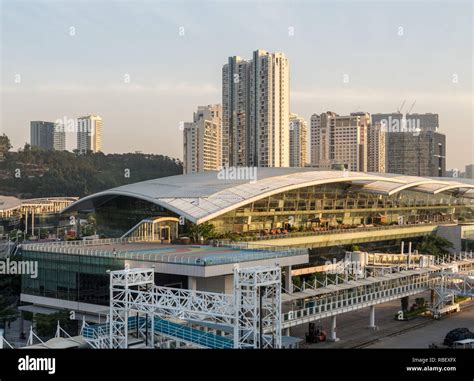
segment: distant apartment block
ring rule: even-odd
[[[96,153],[102,151],[102,130],[103,126],[102,117],[95,115],[90,115],[78,118],[77,125],[77,150],[81,153],[93,152]]]
[[[289,163],[289,61],[283,53],[270,53],[263,50],[258,50],[253,52],[252,60],[245,60],[237,56],[230,57],[222,70],[222,103],[223,110],[222,131],[223,137],[222,162],[224,166],[288,167]]]
[[[36,147],[47,150],[57,150],[62,151],[66,149],[66,142],[65,129],[63,125],[51,122],[41,121],[30,121],[30,139],[32,147]]]
[[[367,171],[367,130],[370,124],[370,114],[365,112],[353,113],[347,116],[340,116],[333,112],[327,112],[319,115],[314,114],[311,118],[311,147],[312,165],[316,166],[322,169],[329,169],[335,166],[343,166],[348,169],[354,171]]]
[[[215,105],[199,106],[193,117],[193,122],[184,123],[183,138],[184,173],[200,172],[210,170],[218,170],[222,165],[221,159],[222,157],[222,132],[222,106],[218,104]]]
[[[367,149],[367,171],[372,172],[384,173],[386,168],[386,142],[385,137],[386,133],[382,131],[382,127],[380,123],[376,124],[370,124],[367,129],[368,140]]]
[[[317,166],[321,159],[321,133],[320,129],[321,123],[321,118],[319,114],[313,114],[310,118],[310,166]]]
[[[465,177],[470,179],[474,179],[474,164],[469,164],[471,165],[466,165],[465,170]]]
[[[393,113],[389,114],[372,114],[372,123],[380,123],[384,131],[386,131],[386,172],[415,176],[444,177],[446,174],[446,136],[438,132],[439,124],[439,119],[437,114],[410,114]]]
[[[290,167],[305,167],[307,160],[307,133],[308,135],[307,123],[305,119],[295,114],[290,114],[290,126],[289,130],[290,136]]]

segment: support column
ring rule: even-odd
[[[19,339],[21,340],[25,338],[24,325],[24,320],[23,311],[20,312],[19,321]]]
[[[289,326],[288,328],[284,328],[282,334],[282,335],[287,336],[291,336],[291,332]]]
[[[408,311],[409,305],[409,297],[407,296],[402,298],[401,299],[401,308],[403,312]]]
[[[336,316],[332,316],[331,318],[331,322],[329,338],[328,341],[336,342],[339,341],[339,337],[338,339],[336,333],[336,329],[337,323]]]
[[[188,289],[191,290],[197,290],[197,284],[196,277],[188,276]]]
[[[28,233],[28,211],[26,208],[25,217],[25,227],[24,231],[25,233],[24,237],[26,240],[26,237]]]
[[[284,285],[285,290],[289,293],[293,293],[293,286],[292,279],[291,275],[292,267],[291,265],[284,267],[285,277],[285,287]]]
[[[371,306],[370,308],[369,323],[369,328],[375,330],[377,328],[375,324],[375,306]]]

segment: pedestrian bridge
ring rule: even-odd
[[[297,292],[282,294],[282,302],[285,306],[287,311],[282,314],[282,328],[288,328],[313,321],[368,307],[413,295],[432,289],[441,282],[441,273],[452,268],[454,263],[461,273],[471,271],[474,267],[474,257],[472,253],[462,253],[457,256],[455,261],[443,263],[439,260],[437,265],[428,267],[402,271],[387,274],[380,276],[349,280],[344,281],[343,277],[336,276],[334,283],[323,287],[306,287]],[[471,289],[468,284],[464,289]],[[461,289],[458,281],[456,286]],[[341,279],[340,284],[337,279]]]

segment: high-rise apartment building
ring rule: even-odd
[[[287,167],[289,162],[289,61],[283,53],[270,53],[263,50],[256,50],[251,60],[244,60],[237,56],[229,58],[222,71],[223,127],[223,140],[222,159],[223,165],[234,166]]]
[[[48,150],[61,150],[61,151],[66,149],[66,144],[65,129],[63,125],[58,123],[49,122],[43,121],[30,121],[30,130],[31,146],[40,148]]]
[[[386,134],[382,129],[381,123],[373,124],[373,123],[368,126],[367,131],[368,140],[367,149],[367,170],[370,172],[375,172],[384,173],[386,168],[386,142],[385,138]]]
[[[290,167],[303,167],[306,165],[307,157],[307,123],[305,119],[297,115],[292,113],[290,116],[290,126],[289,130],[290,138]]]
[[[443,177],[446,175],[446,139],[445,135],[438,132],[439,124],[438,114],[409,114],[394,113],[390,114],[372,114],[372,122],[381,124],[382,130],[386,131],[386,171],[392,173],[416,176]]]
[[[329,169],[335,166],[342,165],[349,170],[358,171],[367,171],[367,129],[370,124],[370,114],[365,112],[353,113],[347,116],[340,116],[333,112],[327,112],[318,116],[314,114],[311,118],[311,140],[312,164],[322,169]]]
[[[329,111],[320,115],[314,113],[311,117],[311,165],[315,166],[321,169],[330,169],[331,167],[330,155],[331,137],[331,133],[334,129],[336,117],[339,115]]]
[[[77,149],[80,153],[93,152],[102,152],[102,129],[103,125],[101,117],[96,115],[89,115],[82,117],[78,118],[77,125]]]
[[[229,57],[227,64],[223,66],[222,73],[222,96],[223,100],[222,109],[222,166],[244,166],[248,165],[249,159],[248,139],[250,108],[250,99],[249,88],[250,84],[249,77],[251,62],[243,59],[237,56]]]
[[[184,169],[184,173],[199,172],[209,170],[218,170],[222,166],[221,162],[222,154],[221,150],[222,142],[221,129],[222,131],[222,106],[218,104],[215,105],[199,106],[193,117],[193,122],[189,123],[184,123],[183,137]]]
[[[310,118],[310,165],[314,166],[318,165],[320,161],[321,151],[321,132],[320,128],[321,124],[321,118],[319,114],[313,114]]]

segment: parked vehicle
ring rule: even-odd
[[[317,325],[314,323],[309,323],[309,330],[307,334],[306,332],[306,342],[312,344],[326,341],[326,332],[324,331],[323,330],[321,325]]]

